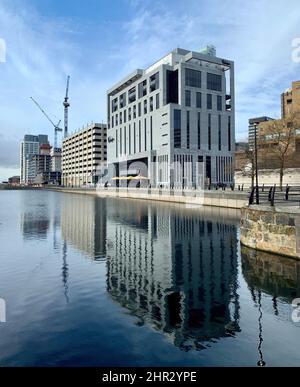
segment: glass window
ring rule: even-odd
[[[147,100],[144,100],[144,114],[147,114]]]
[[[201,114],[202,113],[198,112],[197,123],[198,139],[198,148],[200,151],[201,147]]]
[[[218,148],[220,152],[221,150],[221,115],[219,115],[218,118]]]
[[[144,81],[138,84],[138,97],[141,98],[144,96],[146,96],[147,92],[147,80],[144,80]]]
[[[149,100],[150,110],[151,113],[153,110],[153,96],[151,96]]]
[[[150,145],[152,151],[153,149],[153,119],[151,115],[150,120]]]
[[[136,105],[134,105],[133,108],[133,119],[136,119]]]
[[[128,92],[128,99],[129,103],[135,102],[136,100],[136,87],[131,88]]]
[[[122,93],[124,94],[120,95],[119,99],[119,103],[120,109],[126,106],[126,93]]]
[[[147,151],[147,122],[145,117],[144,122],[144,150]]]
[[[228,116],[228,151],[231,151],[231,141],[232,143],[231,138],[231,118],[232,117]]]
[[[159,89],[159,72],[156,73],[150,77],[150,92],[152,92],[158,89]]]
[[[212,94],[207,94],[207,109],[212,109]]]
[[[191,148],[190,147],[190,113],[191,112],[187,111],[187,149]]]
[[[218,111],[222,111],[222,96],[219,96],[218,94],[217,99],[217,109]]]
[[[141,154],[141,122],[139,119],[139,151]]]
[[[117,111],[118,107],[118,100],[116,97],[112,102],[112,112],[113,112]]]
[[[140,118],[141,114],[141,104],[139,101],[138,106],[138,115]]]
[[[197,108],[201,108],[202,106],[202,96],[201,92],[196,92],[196,106]]]
[[[126,123],[127,118],[126,115],[127,117],[126,111],[125,109],[123,113],[124,123]]]
[[[120,126],[122,123],[122,112],[121,111],[119,116],[120,118]]]
[[[131,106],[128,110],[128,120],[130,121],[132,117],[131,114]]]
[[[185,105],[189,107],[191,106],[191,92],[190,90],[186,90],[185,93]]]
[[[207,89],[210,90],[222,92],[222,76],[220,75],[215,74],[207,73]]]
[[[211,114],[209,114],[208,117],[208,149],[211,150]]]
[[[199,71],[187,68],[185,71],[185,82],[186,86],[193,87],[201,88],[201,71]]]
[[[156,109],[159,109],[160,105],[159,100],[159,94],[160,93],[156,94]]]
[[[177,148],[181,148],[181,110],[176,109],[175,111],[174,109],[174,147]]]

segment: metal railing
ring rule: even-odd
[[[274,206],[275,204],[282,205],[299,205],[300,208],[300,187],[287,185],[281,188],[275,184],[271,186],[262,185],[258,187],[254,187],[250,190],[249,195],[249,205],[257,204],[268,205]],[[257,196],[258,198],[258,204],[257,201]]]

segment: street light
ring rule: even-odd
[[[258,206],[259,202],[259,193],[258,176],[258,158],[257,141],[257,128],[258,124],[256,123],[254,124],[255,134],[255,167],[256,185],[256,203]]]

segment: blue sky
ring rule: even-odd
[[[178,47],[196,50],[208,44],[215,44],[218,56],[234,60],[236,65],[236,126],[237,140],[246,139],[248,119],[253,116],[263,115],[280,116],[280,93],[290,86],[291,81],[300,79],[300,64],[292,61],[292,40],[300,36],[300,11],[299,0],[253,0],[249,2],[238,0],[88,0],[0,0],[0,38],[6,41],[6,62],[0,64],[0,181],[18,172],[19,142],[25,133],[47,133],[53,142],[53,129],[29,99],[32,95],[45,107],[53,119],[63,118],[63,100],[67,75],[71,74],[70,99],[70,130],[76,130],[91,121],[106,122],[106,90],[121,78],[135,69],[146,67],[172,49]]]

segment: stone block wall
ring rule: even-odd
[[[296,208],[292,210],[276,209],[271,207],[255,206],[248,207],[244,207],[241,211],[241,243],[244,245],[258,250],[271,252],[277,254],[296,258],[300,258],[300,211]]]

